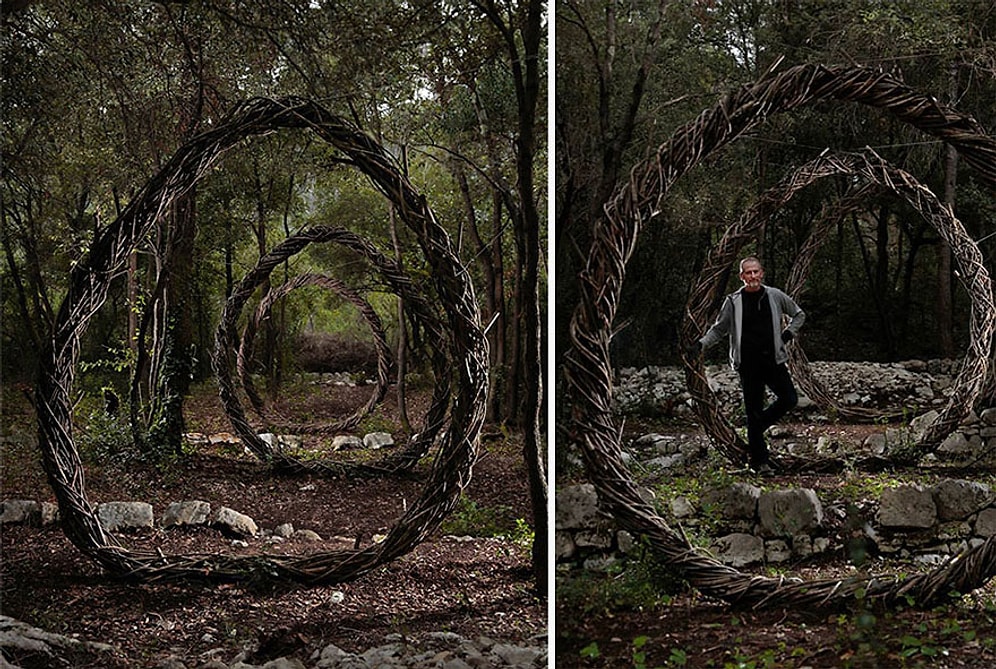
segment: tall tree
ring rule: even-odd
[[[540,222],[534,176],[537,147],[537,122],[538,104],[541,98],[541,57],[543,53],[543,2],[536,0],[501,5],[495,0],[474,3],[499,33],[507,51],[515,90],[518,114],[516,141],[516,177],[517,209],[515,219],[516,245],[519,270],[521,274],[517,299],[522,322],[522,362],[524,389],[522,407],[524,438],[524,453],[529,477],[535,532],[533,551],[534,574],[539,592],[544,597],[548,589],[546,556],[548,543],[547,506],[548,496],[543,449],[539,433],[542,385],[539,285],[540,251]]]

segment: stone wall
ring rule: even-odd
[[[672,527],[680,524],[688,534],[708,543],[709,551],[719,560],[736,568],[781,563],[831,554],[858,562],[870,555],[901,558],[928,563],[938,563],[996,534],[996,495],[988,484],[959,479],[945,479],[932,486],[901,485],[883,490],[879,499],[869,502],[833,499],[806,487],[765,490],[744,481],[707,489],[696,499],[680,495],[657,505]],[[594,486],[590,484],[570,485],[557,491],[555,522],[556,560],[562,563],[600,571],[632,554],[635,542],[627,532],[616,530],[610,519],[600,512]]]
[[[811,373],[841,405],[876,409],[902,407],[916,408],[920,412],[941,407],[947,400],[960,364],[953,360],[911,360],[896,363],[844,362],[810,362]],[[666,414],[678,416],[691,413],[691,397],[687,391],[683,367],[648,366],[644,368],[623,368],[617,373],[613,390],[613,408],[618,414],[647,413],[654,415]],[[741,403],[739,380],[728,364],[707,365],[706,372],[711,389],[716,393],[721,409],[727,412],[735,411]],[[806,396],[800,396],[799,411],[820,412]]]

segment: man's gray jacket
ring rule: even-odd
[[[734,369],[739,369],[741,361],[741,340],[743,317],[743,288],[726,297],[716,321],[699,341],[704,349],[720,341],[724,336],[728,336],[730,361]],[[773,325],[772,329],[774,340],[775,361],[778,365],[787,362],[788,356],[781,335],[783,328],[783,315],[791,318],[786,329],[796,336],[805,319],[805,312],[784,292],[776,288],[764,286],[765,295],[769,301]]]

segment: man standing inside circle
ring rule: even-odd
[[[702,338],[692,344],[692,353],[697,354],[728,336],[730,362],[740,378],[746,413],[750,467],[759,474],[766,476],[773,474],[764,432],[798,404],[798,396],[786,365],[789,358],[784,345],[796,336],[805,319],[805,312],[783,291],[763,284],[764,271],[759,258],[751,256],[740,261],[740,277],[743,287],[725,298],[717,319]],[[765,388],[770,388],[776,398],[769,407],[765,406]],[[783,330],[783,316],[790,318],[787,327]]]

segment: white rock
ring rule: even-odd
[[[254,537],[258,532],[258,526],[252,518],[228,507],[220,507],[213,517],[212,523],[224,532],[242,536],[247,536]]]
[[[98,519],[102,527],[109,532],[114,532],[122,530],[139,530],[152,529],[154,524],[153,506],[144,502],[108,502],[98,505],[97,510]]]
[[[393,437],[390,433],[382,432],[373,432],[364,436],[363,441],[363,447],[374,450],[394,445]]]

